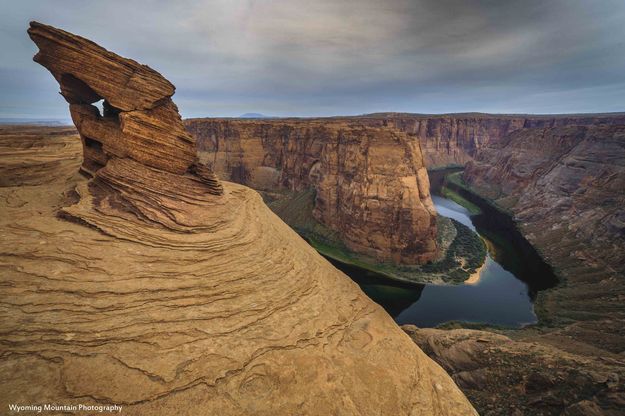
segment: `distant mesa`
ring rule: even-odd
[[[245,113],[241,115],[240,114],[239,118],[248,119],[261,119],[270,118],[274,118],[276,117],[269,116],[259,113]]]
[[[23,118],[17,117],[15,118],[0,118],[0,124],[7,125],[29,125],[52,126],[61,126],[72,125],[71,119],[53,119],[31,118]]]

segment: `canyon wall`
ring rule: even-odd
[[[576,125],[612,125],[625,124],[625,114],[548,116],[470,114],[428,115],[393,113],[381,113],[352,117],[254,120],[234,119],[193,119],[185,121],[187,129],[197,140],[200,160],[223,178],[250,186],[255,189],[272,191],[284,189],[295,191],[311,188],[316,190],[314,217],[338,233],[349,248],[382,261],[411,264],[421,264],[435,259],[437,252],[435,237],[435,213],[429,193],[429,181],[425,169],[465,164],[480,156],[483,150],[502,141],[514,132],[530,129]]]
[[[559,305],[574,315],[583,316],[582,310],[594,309],[593,314],[615,317],[623,314],[617,306],[622,300],[613,293],[625,293],[625,157],[625,125],[598,125],[524,129],[511,134],[502,140],[491,143],[482,150],[475,160],[467,164],[463,179],[477,192],[491,199],[499,206],[510,211],[529,240],[566,279],[567,285],[557,293]],[[549,293],[545,300],[555,300],[556,293]],[[568,290],[579,290],[579,293],[567,293]],[[581,308],[578,302],[583,302],[586,306]]]
[[[420,264],[431,260],[437,255],[435,211],[429,192],[429,183],[419,144],[400,131],[384,127],[370,127],[343,121],[321,120],[252,120],[192,119],[185,122],[188,130],[198,141],[200,160],[224,179],[238,182],[260,190],[282,190],[299,191],[310,188],[315,189],[316,193],[313,215],[316,220],[339,233],[343,241],[349,249],[385,262]]]
[[[463,165],[477,156],[483,148],[491,143],[499,141],[514,131],[530,128],[560,127],[572,125],[620,125],[625,124],[625,113],[605,114],[573,115],[501,115],[476,113],[460,114],[427,115],[400,113],[380,113],[348,118],[364,125],[381,127],[387,126],[396,128],[419,140],[426,165],[428,169],[452,165]]]
[[[0,331],[2,335],[0,406],[42,404],[97,406],[121,406],[121,413],[137,415],[291,415],[296,414],[477,415],[474,409],[442,368],[426,357],[380,307],[367,298],[354,282],[331,265],[264,205],[258,193],[241,185],[218,181],[205,166],[195,164],[194,140],[185,134],[170,96],[174,89],[155,71],[111,53],[83,38],[34,22],[28,32],[41,50],[36,57],[58,79],[81,136],[45,127],[38,131],[0,128],[0,170],[6,175],[0,183],[0,301]],[[117,110],[100,115],[90,105],[100,97]],[[54,414],[81,412],[59,408]]]
[[[586,128],[598,132],[625,125],[625,113],[551,116],[468,114],[428,115],[393,113],[381,113],[360,116],[307,119],[240,120],[198,119],[186,121],[187,128],[197,138],[203,161],[214,168],[218,175],[260,189],[298,189],[312,187],[318,190],[315,213],[317,219],[342,233],[353,249],[374,254],[383,259],[428,261],[434,251],[432,240],[421,237],[433,235],[433,228],[428,229],[426,210],[405,209],[421,205],[431,212],[428,187],[422,167],[433,168],[452,165],[470,165],[467,176],[474,183],[481,182],[482,191],[489,192],[487,184],[509,193],[521,185],[527,186],[529,179],[525,178],[523,184],[510,182],[513,176],[495,170],[477,169],[478,164],[500,164],[507,160],[506,168],[515,171],[515,181],[523,177],[522,170],[538,168],[526,162],[549,164],[558,162],[571,146],[567,137],[544,137],[545,144],[539,138],[543,132],[584,132]],[[610,204],[599,182],[586,180],[567,184],[567,192],[587,193],[585,207],[597,213],[604,202]],[[590,220],[581,222],[572,237],[576,242],[591,241],[598,232]],[[536,199],[541,192],[557,199],[562,192],[553,184],[548,184],[550,177],[535,183]],[[525,160],[505,159],[506,155],[498,152],[508,146],[514,140],[514,152],[528,156]],[[603,155],[605,144],[599,141],[586,142],[587,149],[580,150]],[[551,221],[540,218],[541,212],[525,215],[538,224]],[[370,179],[377,165],[384,171],[377,182]],[[605,252],[605,257],[621,261],[621,256],[610,256],[616,249]],[[374,198],[363,198],[372,192],[370,184],[375,184]],[[421,235],[413,247],[407,242]],[[527,212],[532,202],[527,202],[522,211]],[[518,138],[537,136],[533,141]],[[376,139],[358,139],[359,135]],[[391,228],[400,231],[393,236]],[[605,227],[614,231],[614,224]],[[409,256],[419,252],[427,255]],[[371,151],[368,144],[376,146]],[[407,157],[397,156],[403,152]]]

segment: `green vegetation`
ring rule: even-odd
[[[455,172],[446,176],[446,180],[451,183],[453,183],[457,185],[466,189],[468,189],[468,185],[466,184],[462,178],[463,171],[458,171],[460,172]]]
[[[466,208],[469,211],[470,215],[478,215],[482,213],[481,209],[476,205],[472,203],[453,190],[447,187],[443,187],[441,191],[442,196],[451,200]]]
[[[462,179],[463,170],[446,176],[445,181],[444,189],[448,191],[456,194],[454,201],[464,206],[471,211],[472,207],[474,207],[481,211],[477,205],[469,200],[470,197],[478,200],[480,204],[484,204],[493,209],[508,216],[513,216],[513,213],[508,210],[505,206],[500,204],[494,200],[485,196],[481,193],[474,189]]]
[[[428,168],[428,173],[430,172],[434,172],[448,170],[453,170],[457,169],[461,170],[464,169],[464,165],[456,164],[448,164],[450,165],[438,166],[432,168]]]
[[[447,175],[442,188],[440,191],[441,195],[463,206],[469,211],[471,215],[478,215],[482,212],[479,207],[460,195],[454,188],[459,187],[468,190],[468,185],[465,184],[461,177],[462,171]],[[448,184],[454,184],[451,186]]]
[[[451,219],[439,216],[437,220],[438,235],[437,240],[443,252],[437,261],[423,265],[398,265],[380,262],[373,258],[353,252],[341,241],[337,233],[316,221],[312,215],[315,196],[313,189],[300,192],[285,192],[261,193],[267,205],[320,253],[337,261],[385,276],[392,279],[417,283],[435,283],[458,284],[462,283],[483,264],[486,254],[486,247],[480,237],[467,227]]]

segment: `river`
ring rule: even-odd
[[[404,284],[395,282],[362,269],[335,262],[335,266],[343,271],[356,281],[368,296],[387,310],[399,324],[414,324],[420,327],[433,327],[449,321],[459,321],[511,327],[520,327],[538,321],[533,309],[533,300],[538,291],[554,285],[556,280],[548,266],[532,251],[523,246],[528,244],[517,231],[498,226],[497,216],[487,212],[473,218],[467,209],[453,201],[439,196],[432,196],[439,214],[457,220],[479,234],[484,240],[488,249],[486,260],[480,271],[467,282],[455,286]]]

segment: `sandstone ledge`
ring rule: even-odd
[[[404,329],[418,346],[446,369],[483,415],[501,415],[520,416],[525,415],[616,416],[621,415],[625,401],[625,362],[617,355],[579,350],[574,353],[561,348],[568,342],[563,340],[559,343],[548,342],[530,331],[510,331],[506,334],[467,329],[433,329],[417,328],[412,325],[403,325]]]

